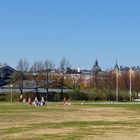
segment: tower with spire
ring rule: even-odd
[[[100,67],[99,66],[97,58],[94,65],[92,68],[92,75],[97,74],[97,73],[102,71]]]
[[[116,65],[115,63],[114,69],[115,71],[119,71],[119,68],[117,60],[116,61]]]

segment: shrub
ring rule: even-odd
[[[79,89],[75,89],[77,90],[73,90],[75,91],[70,94],[70,98],[73,100],[89,100],[88,95],[87,93],[83,92],[82,93]]]
[[[122,101],[129,101],[129,92],[127,91],[120,91],[119,94],[119,100]]]
[[[7,101],[6,96],[5,95],[1,95],[0,97],[0,101]]]

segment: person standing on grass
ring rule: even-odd
[[[20,98],[20,102],[23,102],[23,95],[21,93]]]

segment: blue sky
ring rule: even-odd
[[[6,62],[10,65],[14,67],[18,64],[19,59],[24,58],[28,59],[32,63],[37,60],[51,59],[57,67],[62,57],[65,57],[69,60],[73,67],[77,67],[86,68],[90,69],[94,63],[95,59],[98,58],[100,66],[104,69],[106,69],[114,67],[117,58],[119,65],[128,65],[126,66],[140,65],[140,4],[140,0],[19,0],[5,0],[0,2],[0,62]]]

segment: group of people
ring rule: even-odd
[[[42,106],[44,106],[46,103],[44,97],[41,97],[41,100],[38,100],[38,98],[36,96],[32,102],[31,96],[30,98],[29,96],[28,100],[24,98],[22,101],[25,103],[27,103],[29,105]]]
[[[22,97],[24,96],[20,96],[20,101],[28,104],[29,105],[39,106],[43,106],[47,104],[46,103],[44,97],[41,97],[41,98],[39,101],[37,97],[35,97],[33,101],[30,96],[28,99],[24,98]],[[70,103],[68,98],[64,97],[63,100],[64,106],[67,105],[71,105],[71,103]]]
[[[38,106],[44,106],[45,104],[45,102],[44,97],[41,97],[41,101],[38,101],[38,98],[36,96],[33,102],[33,105]]]

